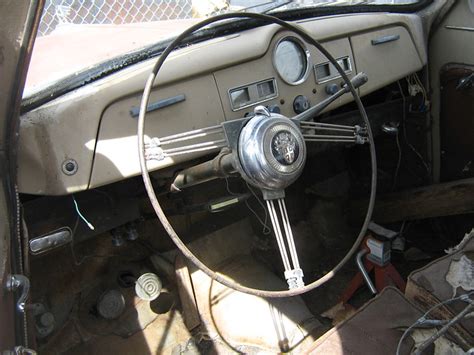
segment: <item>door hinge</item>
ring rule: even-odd
[[[28,297],[30,286],[30,281],[26,276],[18,274],[8,275],[5,286],[6,290],[10,292],[14,292],[21,289],[20,297],[18,299],[16,305],[17,310],[21,313],[24,313],[27,299]]]

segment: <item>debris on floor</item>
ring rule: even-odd
[[[332,325],[335,326],[343,321],[347,319],[351,316],[356,312],[356,308],[347,303],[340,302],[321,314],[322,317],[327,318],[332,320]]]
[[[470,291],[474,290],[474,252],[467,253],[461,256],[460,260],[455,260],[451,261],[448,272],[446,275],[446,281],[452,286],[453,290],[453,297],[455,297],[460,286],[464,291]]]
[[[431,256],[430,255],[415,247],[411,247],[404,252],[404,256],[407,261],[417,261],[430,260]]]

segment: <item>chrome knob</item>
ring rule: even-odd
[[[267,107],[263,106],[264,105],[259,105],[254,108],[254,114],[257,115],[263,115],[269,117],[271,116],[270,112]]]

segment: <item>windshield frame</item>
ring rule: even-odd
[[[21,115],[74,90],[133,65],[160,55],[176,36],[169,38],[98,63],[92,67],[72,73],[69,75],[22,99],[21,108]],[[424,8],[433,2],[433,0],[420,0],[414,4],[391,5],[382,4],[378,5],[345,5],[314,7],[305,7],[285,10],[275,9],[267,13],[284,21],[295,21],[328,16],[362,13],[375,13],[379,12],[396,13],[414,13]],[[214,24],[191,35],[182,42],[181,48],[208,40],[267,25],[268,23],[251,19],[237,19]]]

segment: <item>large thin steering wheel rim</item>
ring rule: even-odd
[[[291,24],[272,16],[253,13],[228,13],[206,19],[190,27],[171,42],[161,55],[155,64],[147,80],[143,93],[138,120],[138,144],[140,167],[146,191],[159,220],[172,240],[180,251],[199,269],[212,279],[234,290],[259,297],[272,298],[290,297],[299,295],[315,289],[319,287],[334,277],[336,273],[349,261],[358,248],[365,236],[372,214],[375,202],[377,173],[375,145],[368,117],[358,94],[344,71],[333,57],[320,43],[315,40],[304,30],[298,26]],[[213,271],[197,258],[180,239],[165,214],[156,196],[148,170],[145,155],[144,129],[146,112],[151,91],[157,75],[167,57],[185,38],[194,32],[212,23],[235,18],[248,18],[260,20],[266,23],[274,23],[301,36],[306,41],[316,47],[335,67],[348,87],[356,103],[367,129],[371,163],[371,189],[366,216],[358,236],[351,248],[333,269],[318,279],[303,287],[287,290],[276,291],[262,290],[241,285],[222,274]]]

